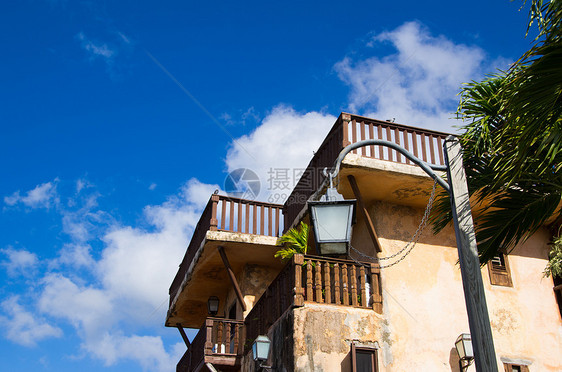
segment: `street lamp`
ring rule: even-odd
[[[461,371],[466,370],[470,365],[474,359],[474,356],[471,339],[471,335],[467,333],[463,333],[456,339],[455,345],[457,352],[459,356],[459,366]]]
[[[469,195],[462,158],[462,150],[459,142],[454,136],[448,136],[444,142],[445,165],[432,165],[421,160],[402,147],[390,141],[374,139],[359,141],[345,147],[337,157],[334,171],[325,175],[329,177],[331,188],[333,179],[337,176],[343,160],[348,153],[358,148],[366,146],[383,146],[391,148],[399,152],[414,164],[418,166],[449,193],[453,220],[459,256],[459,263],[472,342],[476,367],[478,371],[494,372],[498,371],[489,317],[486,302],[474,229],[469,200]],[[446,181],[433,171],[447,171],[447,181]]]
[[[321,255],[341,255],[347,253],[351,238],[352,226],[355,222],[355,210],[356,200],[344,200],[342,195],[331,185],[321,200],[308,202],[308,206],[312,222],[316,244]]]
[[[264,363],[268,358],[271,344],[271,340],[265,335],[259,335],[255,340],[252,346],[252,350],[254,361],[259,364],[259,368],[272,369],[271,366],[264,365]]]
[[[212,316],[215,316],[218,312],[219,305],[219,301],[218,297],[214,296],[210,296],[208,300],[207,306],[208,308],[208,314]]]

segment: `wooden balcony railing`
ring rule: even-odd
[[[228,197],[216,194],[213,194],[209,200],[199,220],[178,271],[169,289],[170,299],[170,305],[173,300],[197,251],[206,235],[207,231],[223,231],[263,235],[276,237],[280,235],[283,229],[282,206],[277,204],[273,204]]]
[[[291,307],[302,306],[307,302],[351,306],[359,308],[371,308],[380,313],[382,312],[382,300],[380,278],[380,270],[372,263],[358,263],[354,261],[298,254],[293,257],[267,289],[254,306],[246,318],[245,322],[246,334],[246,345],[251,345],[253,341],[258,335],[267,333],[269,328]]]
[[[373,308],[378,312],[382,312],[382,301],[380,281],[380,271],[376,265],[368,263],[359,264],[353,261],[320,257],[306,256],[304,268],[306,272],[305,284],[304,301],[311,302],[369,308]]]
[[[193,340],[189,348],[180,360],[176,368],[176,372],[187,372],[195,370],[202,362],[210,362],[218,365],[222,364],[230,366],[237,365],[242,354],[243,350],[243,321],[209,317]]]
[[[300,212],[308,199],[320,186],[324,179],[322,171],[326,166],[329,170],[334,164],[340,151],[349,144],[368,139],[380,139],[390,141],[402,146],[424,161],[433,164],[444,164],[444,158],[442,146],[444,139],[450,134],[428,130],[342,113],[317,151],[291,194],[284,205],[285,229],[290,228]],[[395,150],[380,146],[369,146],[354,150],[353,153],[366,157],[407,164],[412,163]]]

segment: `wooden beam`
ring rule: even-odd
[[[366,221],[367,228],[372,240],[377,253],[383,252],[376,232],[371,218],[365,205],[362,198],[361,194],[354,176],[352,175],[348,175],[348,179],[349,181],[355,196],[357,200],[358,208],[362,213]]]
[[[246,307],[243,296],[240,289],[233,271],[230,265],[227,257],[223,247],[219,245],[218,250],[221,256],[223,262],[227,270],[230,279],[235,291],[236,295],[241,306],[244,311],[246,311]]]
[[[180,323],[176,323],[176,327],[177,327],[188,349],[189,349],[191,344],[190,343],[185,333],[183,328]]]

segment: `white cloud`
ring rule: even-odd
[[[83,190],[94,186],[86,179],[81,178],[83,179],[78,179],[76,182],[76,192],[77,194],[81,192]]]
[[[229,172],[239,168],[247,168],[252,170],[260,177],[261,183],[260,199],[267,200],[271,195],[280,196],[284,194],[286,199],[295,184],[292,172],[305,169],[308,163],[335,121],[336,117],[318,112],[298,113],[291,107],[280,105],[275,107],[272,111],[252,133],[241,137],[231,144],[225,161]],[[273,169],[281,171],[288,170],[288,189],[282,189],[277,187],[268,180],[272,177],[279,180],[278,176],[269,172]],[[278,203],[282,203],[284,198],[273,200]]]
[[[95,262],[91,254],[91,247],[89,244],[71,243],[65,243],[58,254],[58,257],[50,262],[50,268],[52,269],[59,268],[64,265],[72,267],[76,269],[83,268],[93,269]]]
[[[97,43],[87,38],[83,32],[76,35],[76,38],[81,41],[82,48],[84,49],[95,57],[101,57],[107,61],[109,61],[116,55],[116,51],[108,47],[108,45],[104,43]]]
[[[19,203],[31,208],[48,208],[59,203],[59,197],[57,191],[57,185],[60,180],[56,179],[52,182],[48,182],[38,185],[33,189],[26,192],[25,196],[21,196],[19,190],[13,193],[12,195],[4,197],[4,203],[10,206],[14,206]]]
[[[18,275],[29,276],[33,274],[39,262],[38,257],[33,253],[26,250],[17,250],[10,247],[6,249],[0,249],[0,253],[2,253],[7,256],[8,260],[6,261],[2,261],[0,264],[6,268],[8,275],[13,277]]]
[[[77,233],[71,229],[64,229],[73,242],[65,244],[59,252],[59,256],[50,262],[50,270],[41,281],[42,287],[37,306],[43,314],[69,322],[76,330],[82,341],[81,348],[93,357],[101,359],[106,365],[112,365],[125,358],[134,360],[146,371],[167,371],[173,369],[184,350],[179,343],[167,351],[160,336],[136,334],[140,329],[161,328],[166,309],[167,291],[183,255],[190,236],[203,208],[217,185],[208,185],[193,179],[182,186],[178,193],[160,205],[144,207],[142,227],[120,226],[113,220],[102,235],[97,229],[95,234],[104,244],[100,259],[96,259],[90,254],[91,248],[87,242],[93,235],[84,240],[77,239],[88,234]],[[75,225],[101,225],[105,220],[91,220],[90,215],[105,215],[87,198],[82,198],[84,205],[77,209],[85,212],[72,214]],[[90,268],[87,275],[79,273],[78,268]],[[68,212],[60,209],[63,220],[67,217]]]
[[[147,231],[143,229],[130,227],[115,227],[104,236],[106,247],[98,264],[99,275],[105,286],[112,294],[135,305],[138,310],[130,316],[147,316],[166,299],[167,290],[175,274],[183,256],[189,237],[200,217],[201,210],[207,202],[212,192],[218,187],[214,185],[206,185],[192,179],[183,187],[178,196],[170,197],[163,205],[145,207],[144,214],[147,223],[156,227],[156,231]]]
[[[120,359],[130,359],[140,364],[143,370],[148,371],[172,371],[185,350],[185,346],[179,343],[175,344],[169,352],[165,349],[162,338],[153,336],[141,336],[135,335],[129,336],[125,336],[119,333],[106,333],[98,340],[85,346],[86,350],[92,353],[104,361],[106,365],[112,365]]]
[[[458,93],[463,82],[467,82],[481,77],[485,73],[493,72],[496,67],[507,67],[493,63],[503,63],[501,59],[491,62],[487,61],[485,52],[479,47],[454,43],[443,36],[434,36],[418,22],[408,22],[394,30],[381,33],[373,38],[369,45],[389,44],[397,51],[393,54],[382,57],[374,57],[355,61],[347,57],[334,66],[340,78],[351,87],[349,107],[352,112],[361,111],[364,115],[384,120],[395,118],[397,122],[416,126],[421,126],[450,132],[452,125],[459,125],[451,119],[458,103]]]
[[[44,288],[39,299],[39,309],[45,313],[58,318],[66,319],[75,327],[79,330],[79,334],[86,337],[97,337],[100,332],[111,327],[117,319],[112,301],[107,292],[92,286],[82,286],[77,284],[70,279],[61,274],[54,274],[49,274],[42,280]]]
[[[14,342],[24,346],[35,346],[37,342],[47,338],[56,337],[61,337],[63,333],[60,328],[50,325],[43,319],[36,314],[33,314],[25,310],[18,302],[19,298],[16,296],[12,296],[1,303],[2,310],[7,316],[0,315],[0,324],[5,331],[5,337]]]

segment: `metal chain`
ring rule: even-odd
[[[376,261],[379,268],[387,268],[397,264],[403,260],[412,250],[415,246],[419,239],[427,223],[433,204],[435,196],[437,181],[435,181],[433,185],[432,191],[422,219],[415,233],[412,238],[402,249],[395,253],[389,256],[385,257],[374,257],[361,252],[351,245],[350,244],[350,248],[355,252],[364,258],[369,260]],[[380,265],[378,262],[391,259],[396,257],[400,255],[405,252],[405,254],[392,263],[384,265]],[[363,265],[365,264],[358,261],[350,255],[350,258],[358,264]]]

